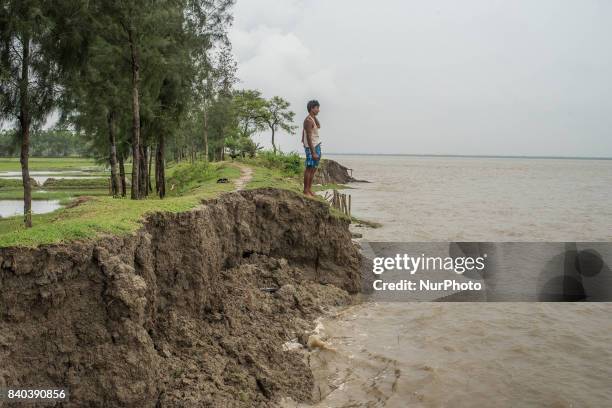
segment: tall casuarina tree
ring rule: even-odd
[[[157,27],[163,27],[164,18],[169,1],[159,0],[135,0],[131,1],[115,0],[97,0],[92,2],[91,9],[92,21],[100,40],[106,43],[106,47],[113,50],[127,60],[131,79],[131,134],[132,158],[131,199],[142,199],[146,192],[141,185],[142,158],[140,106],[141,100],[141,84],[142,54],[144,49],[161,39],[156,34]]]
[[[20,160],[24,193],[24,223],[27,228],[32,227],[31,198],[31,185],[29,171],[30,132],[33,126],[43,123],[53,108],[57,89],[55,85],[58,77],[58,66],[52,58],[50,38],[53,28],[53,21],[49,19],[44,10],[46,2],[33,0],[1,0],[0,5],[0,113],[2,121],[17,122],[19,128],[20,146]]]

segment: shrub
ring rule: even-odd
[[[285,173],[289,175],[295,175],[301,173],[303,170],[303,165],[302,160],[298,154],[294,152],[290,153],[283,153],[279,152],[275,154],[271,151],[262,151],[257,156],[262,165],[269,168],[273,168],[282,170]]]

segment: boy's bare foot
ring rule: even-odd
[[[312,197],[316,197],[316,194],[311,191],[310,191],[306,194]]]

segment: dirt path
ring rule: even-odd
[[[245,165],[239,164],[235,164],[235,167],[239,168],[241,174],[239,178],[235,183],[235,187],[234,191],[238,191],[243,190],[246,186],[251,180],[253,176],[253,171],[251,167]]]

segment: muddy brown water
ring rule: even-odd
[[[315,395],[320,401],[314,404],[298,404],[285,399],[283,407],[607,407],[612,399],[612,303],[489,303],[367,302],[322,320],[327,340],[337,352],[314,352],[310,360],[317,379]],[[384,223],[381,229],[352,228],[364,235],[363,240],[386,241],[605,241],[612,239],[612,209],[611,205],[612,161],[393,157],[338,156],[333,158],[353,169],[353,176],[374,182],[369,184],[353,184],[353,214]]]

